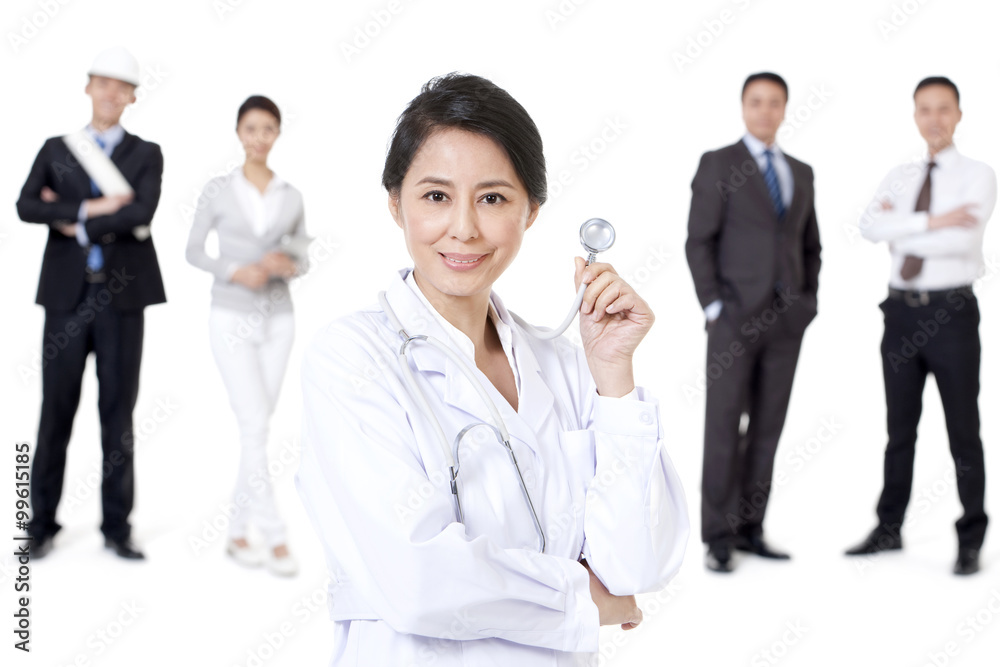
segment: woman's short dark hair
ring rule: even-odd
[[[541,206],[547,198],[547,184],[542,141],[536,125],[523,107],[504,90],[483,77],[454,72],[428,81],[399,117],[389,147],[382,176],[382,184],[392,197],[398,196],[401,185],[414,157],[426,139],[437,130],[455,128],[487,136],[503,148],[533,201]]]
[[[267,112],[274,116],[280,127],[281,119],[280,112],[276,104],[270,99],[264,96],[254,95],[247,98],[240,107],[238,111],[237,122],[237,127],[244,114],[253,109],[259,109]]]

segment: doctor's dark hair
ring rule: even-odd
[[[382,176],[382,184],[392,197],[398,197],[401,185],[414,157],[426,139],[438,130],[456,128],[486,136],[503,148],[533,201],[541,206],[547,198],[547,184],[542,141],[536,125],[523,107],[504,90],[483,77],[454,72],[428,81],[399,117],[389,147]]]
[[[269,113],[276,118],[279,127],[281,123],[281,117],[280,112],[276,104],[270,99],[264,96],[254,95],[247,98],[239,108],[237,118],[237,126],[244,115],[252,109],[259,109]]]
[[[749,86],[756,81],[769,81],[778,85],[784,90],[786,103],[788,99],[788,87],[786,81],[778,74],[771,72],[759,72],[748,76],[744,83],[741,94],[741,100],[745,97],[746,91]]]
[[[956,84],[948,78],[943,76],[930,76],[920,81],[914,91],[914,98],[921,89],[931,86],[937,85],[944,86],[952,90],[956,98],[956,102],[960,102],[959,92]]]

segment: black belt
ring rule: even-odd
[[[941,290],[902,290],[890,287],[889,290],[889,297],[894,299],[901,300],[909,306],[914,307],[926,306],[947,300],[948,296],[954,294],[960,294],[966,297],[972,297],[972,285],[966,285],[958,287]]]

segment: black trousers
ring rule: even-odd
[[[706,405],[701,514],[702,541],[708,543],[730,540],[740,534],[748,536],[760,534],[771,490],[774,458],[785,420],[804,329],[794,305],[785,310],[779,298],[772,307],[753,317],[733,318],[724,311],[708,331],[706,378]]]
[[[951,454],[955,462],[958,493],[965,512],[956,524],[960,546],[978,548],[982,545],[988,520],[984,507],[985,473],[978,404],[981,346],[978,328],[980,317],[977,299],[968,288],[954,290],[927,304],[890,298],[880,305],[885,317],[885,332],[881,346],[887,406],[888,443],[884,463],[884,487],[876,510],[881,528],[888,532],[900,531],[911,492],[917,429],[922,409],[922,397],[928,373],[934,375],[944,410]]]
[[[123,540],[130,536],[129,515],[132,509],[134,491],[132,414],[137,397],[142,347],[144,318],[142,310],[116,311],[112,305],[114,295],[102,282],[87,285],[82,303],[72,311],[46,310],[43,338],[42,404],[38,440],[32,463],[31,485],[32,517],[28,532],[37,539],[56,533],[60,528],[55,516],[63,487],[66,453],[81,392],[81,385],[87,357],[94,351],[99,389],[98,406],[103,457],[101,494],[103,514],[101,530],[110,539]]]

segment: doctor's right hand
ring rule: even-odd
[[[612,595],[600,580],[590,569],[585,560],[580,562],[588,569],[590,580],[590,589],[592,598],[599,610],[599,625],[621,625],[623,630],[629,630],[637,627],[643,618],[642,611],[637,607],[634,595],[622,596]]]

